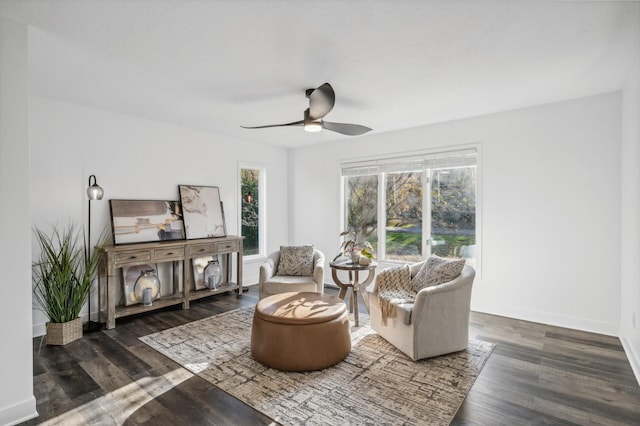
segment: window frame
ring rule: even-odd
[[[480,277],[482,258],[482,191],[482,143],[445,147],[424,151],[406,152],[384,156],[348,159],[339,162],[338,170],[340,191],[339,213],[341,230],[347,229],[348,218],[346,212],[346,181],[347,175],[343,173],[344,168],[354,164],[362,163],[366,168],[368,164],[391,161],[395,158],[426,157],[451,153],[453,158],[455,153],[470,150],[475,150],[475,161],[476,173],[475,186],[476,208],[475,239],[476,243],[475,262],[476,275]],[[385,207],[386,193],[386,172],[379,171],[373,174],[378,174],[378,203],[377,208],[378,218],[377,229],[378,241],[376,253],[376,258],[383,264],[394,265],[407,263],[403,260],[386,259],[386,211]],[[429,197],[423,197],[423,229],[430,229],[431,219]],[[427,259],[431,246],[423,233],[422,242],[423,259]],[[429,194],[431,183],[430,179],[422,179],[423,189],[423,194]],[[442,167],[429,167],[429,169]]]
[[[258,170],[258,192],[257,197],[259,201],[258,220],[258,253],[250,255],[245,254],[243,249],[243,261],[249,261],[264,258],[266,257],[266,206],[267,202],[266,198],[266,168],[263,164],[244,162],[238,162],[238,184],[237,188],[238,200],[238,234],[242,237],[242,206],[243,202],[242,191],[242,170]]]

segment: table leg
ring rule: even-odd
[[[106,328],[111,329],[115,328],[115,281],[118,279],[114,276],[115,272],[113,269],[109,268],[107,274],[107,313]]]
[[[354,271],[354,275],[352,295],[352,300],[351,304],[354,315],[354,323],[356,327],[359,327],[358,303],[357,296],[358,298],[359,275],[358,270]]]
[[[343,300],[344,300],[347,292],[347,287],[343,286],[340,287],[340,288],[338,297]]]
[[[345,297],[347,293],[348,287],[348,286],[343,283],[342,282],[339,278],[337,274],[337,270],[336,269],[332,269],[332,275],[334,282],[338,285],[340,289],[338,297],[343,300],[345,300]]]

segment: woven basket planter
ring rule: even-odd
[[[77,318],[77,319],[63,323],[58,323],[46,322],[46,344],[51,345],[65,345],[83,337],[83,327],[82,318]]]

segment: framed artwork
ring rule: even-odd
[[[185,239],[184,224],[180,202],[176,201],[148,200],[111,200],[110,202],[113,244],[124,244]]]
[[[222,237],[226,236],[226,228],[225,224],[222,204],[220,198],[219,187],[184,185],[179,185],[180,198],[183,211],[185,232],[187,239]]]
[[[194,288],[196,290],[205,289],[206,287],[204,280],[204,270],[210,261],[213,260],[213,256],[205,256],[198,258],[193,258],[192,261],[193,274]]]
[[[157,271],[157,264],[143,264],[145,265],[126,266],[122,268],[123,276],[123,293],[124,305],[128,306],[141,303],[142,301],[137,299],[135,292],[135,285],[138,278],[143,271],[153,270]],[[161,297],[159,293],[155,294],[152,294],[152,299],[155,300]]]

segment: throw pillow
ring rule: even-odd
[[[277,275],[284,276],[309,276],[313,275],[314,265],[314,246],[281,246],[279,262],[277,269]]]
[[[411,285],[414,291],[418,292],[423,288],[438,285],[452,280],[460,274],[465,264],[465,259],[446,259],[432,254],[411,281]]]

